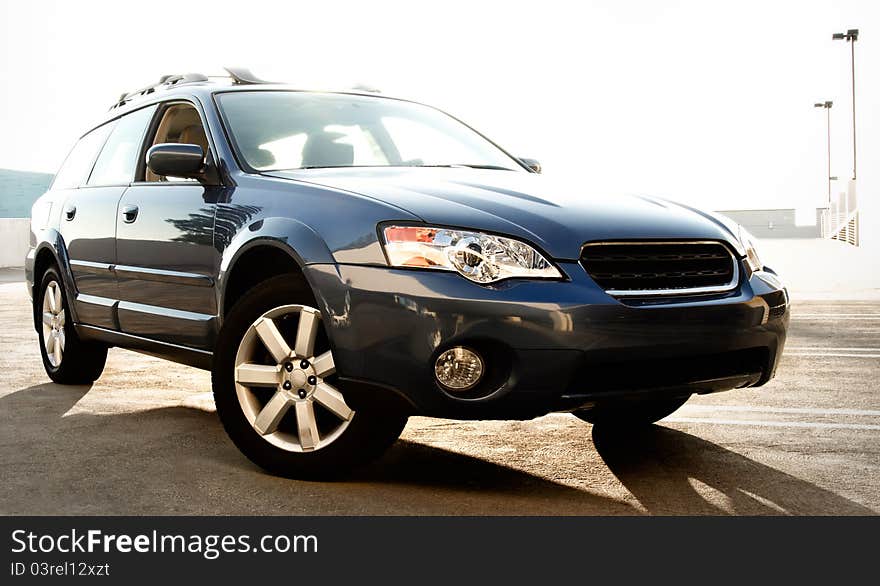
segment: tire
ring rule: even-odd
[[[603,404],[599,404],[593,408],[572,411],[576,417],[600,427],[646,427],[666,417],[676,411],[689,399],[689,396],[666,399],[637,401],[625,401]]]
[[[232,441],[247,458],[268,472],[283,477],[306,479],[328,479],[343,476],[355,467],[378,457],[398,438],[408,420],[405,413],[361,406],[356,412],[349,408],[339,387],[330,347],[312,293],[294,274],[271,278],[250,290],[230,311],[220,332],[214,355],[212,378],[215,402],[221,422]],[[300,330],[312,333],[300,344]]]
[[[35,296],[34,309],[39,325],[38,329],[40,350],[44,367],[51,380],[55,383],[73,385],[91,384],[100,376],[104,368],[107,355],[107,347],[103,344],[81,341],[75,330],[73,322],[69,318],[69,303],[58,269],[53,266],[46,270],[41,280],[38,294]]]

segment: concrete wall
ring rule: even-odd
[[[751,233],[758,238],[782,238],[786,239],[797,238],[821,238],[821,209],[816,209],[816,223],[812,226],[797,226],[795,220],[795,209],[761,209],[759,210],[727,210],[718,212],[730,218],[743,226]]]
[[[24,266],[24,260],[29,247],[30,229],[30,220],[27,218],[0,218],[0,267],[20,267]]]

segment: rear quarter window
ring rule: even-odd
[[[73,148],[55,177],[51,189],[63,189],[78,188],[86,182],[99,152],[113,128],[116,122],[110,122],[90,132],[82,137]]]

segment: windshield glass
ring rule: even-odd
[[[217,94],[220,110],[239,156],[248,166],[259,171],[315,168],[369,166],[461,166],[524,171],[513,159],[470,128],[435,109],[406,101],[366,96],[288,91],[240,91]]]

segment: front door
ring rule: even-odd
[[[217,307],[215,279],[219,271],[220,256],[213,244],[213,226],[219,187],[205,187],[196,181],[157,176],[147,169],[141,171],[142,176],[125,193],[119,203],[116,233],[116,272],[119,294],[118,316],[122,332],[193,348],[210,349],[215,335]],[[147,147],[162,143],[199,144],[207,154],[209,145],[200,112],[190,103],[178,102],[164,105],[160,111]]]

